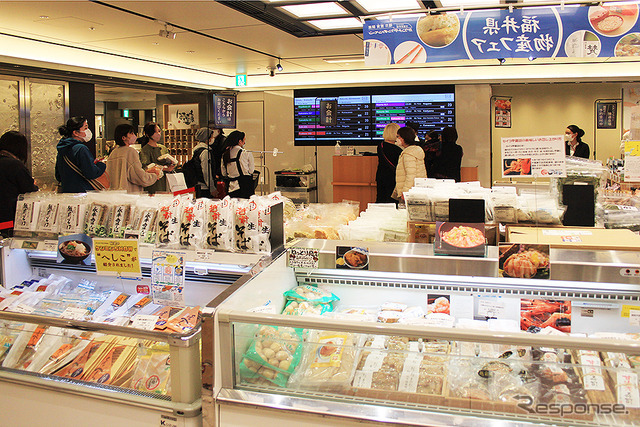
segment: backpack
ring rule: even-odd
[[[205,147],[199,147],[194,153],[191,159],[186,162],[182,167],[181,172],[183,173],[185,181],[187,188],[191,188],[195,187],[200,182],[204,182],[204,176],[200,160],[200,156]]]

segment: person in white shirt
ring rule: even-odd
[[[254,162],[253,155],[249,152],[243,149],[245,142],[245,132],[233,131],[227,136],[226,141],[225,150],[222,157],[221,170],[222,174],[228,181],[228,191],[229,196],[237,198],[250,198],[254,193],[254,184],[252,175],[255,167]]]

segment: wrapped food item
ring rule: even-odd
[[[256,336],[243,356],[239,369],[240,377],[250,383],[255,382],[262,378],[280,387],[286,387],[289,377],[300,362],[302,351],[302,330],[293,328],[272,326],[261,326]]]
[[[205,218],[206,235],[205,246],[207,248],[231,251],[233,247],[233,218],[235,200],[227,196],[220,201],[213,201],[209,202],[208,209]]]
[[[131,387],[137,390],[164,395],[170,395],[171,391],[170,358],[169,344],[165,343],[155,343],[146,348],[140,347],[139,361],[131,378]]]
[[[331,312],[332,308],[330,304],[318,303],[311,302],[305,301],[289,301],[283,310],[282,314],[289,315],[294,315],[298,316],[305,315],[322,315],[327,312]]]
[[[355,368],[356,354],[356,339],[354,335],[346,332],[315,331],[308,339],[308,351],[304,354],[303,361],[295,375],[291,377],[292,387],[328,391],[337,391],[348,388]]]
[[[178,196],[172,199],[170,203],[162,203],[159,207],[156,223],[156,244],[160,246],[169,247],[179,247],[180,225],[180,219],[185,201],[183,197]]]
[[[300,285],[284,293],[284,296],[289,300],[302,302],[305,301],[315,303],[331,304],[340,300],[335,294],[318,287],[310,285]]]

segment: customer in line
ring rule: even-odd
[[[397,123],[390,123],[385,126],[383,133],[383,140],[377,147],[378,164],[376,174],[376,184],[377,190],[376,199],[376,203],[398,203],[395,199],[391,197],[396,184],[396,168],[398,164],[399,157],[402,152],[401,148],[395,144],[397,133],[400,127]]]
[[[174,171],[175,165],[168,159],[160,159],[160,157],[169,153],[167,148],[163,145],[159,143],[162,137],[162,132],[159,126],[154,122],[149,122],[144,127],[144,132],[148,142],[140,149],[140,159],[143,169],[153,163],[161,167],[162,171],[166,173]],[[151,194],[167,191],[167,185],[166,176],[162,175],[153,185],[144,188],[145,191]]]
[[[0,233],[5,237],[12,237],[13,227],[3,223],[14,221],[18,196],[25,193],[37,191],[38,189],[26,165],[28,149],[28,142],[26,138],[22,133],[15,131],[9,131],[0,136],[0,187],[3,191],[0,191]]]
[[[117,126],[114,133],[114,138],[117,146],[113,151],[107,160],[107,165],[106,169],[111,181],[111,189],[118,190],[125,190],[129,193],[137,193],[142,192],[143,187],[147,187],[155,183],[158,179],[161,173],[160,168],[156,167],[148,171],[143,169],[138,152],[130,145],[135,144],[137,140],[134,127],[130,124],[126,123]]]
[[[211,163],[212,167],[213,175],[217,180],[222,178],[221,171],[221,162],[223,153],[224,153],[226,144],[225,143],[226,138],[222,127],[216,126],[214,122],[209,122],[208,128],[212,131],[212,136],[213,140],[210,144],[210,150],[212,157]]]
[[[226,148],[222,158],[221,172],[228,182],[228,194],[232,197],[248,199],[253,194],[255,189],[252,175],[255,167],[252,154],[244,150],[245,142],[245,133],[238,131],[232,131],[226,139]]]
[[[94,186],[90,180],[98,179],[105,173],[106,165],[101,162],[96,162],[94,157],[85,143],[91,140],[92,134],[87,121],[84,117],[72,117],[62,126],[58,130],[63,137],[57,145],[57,156],[55,168],[55,178],[61,185],[61,193],[79,193],[99,189]]]
[[[580,128],[576,125],[569,125],[566,129],[565,134],[566,148],[565,146],[566,154],[574,157],[589,158],[590,154],[590,149],[588,145],[582,141],[582,137],[585,135],[585,131]]]
[[[457,182],[461,182],[461,162],[463,155],[463,150],[461,146],[456,143],[458,139],[458,133],[454,127],[447,127],[441,132],[442,142],[440,152],[440,154],[436,156],[434,163],[434,177],[442,179],[453,179]]]
[[[197,163],[199,169],[197,173],[198,177],[198,182],[195,188],[197,198],[203,197],[210,198],[217,195],[215,174],[216,166],[213,164],[214,158],[211,145],[214,143],[216,136],[212,129],[206,127],[202,127],[196,133],[195,138],[198,143],[193,149],[193,157]],[[216,167],[219,171],[220,166]]]
[[[397,143],[403,150],[399,158],[398,165],[396,169],[396,185],[392,197],[397,200],[403,200],[403,193],[413,187],[415,178],[426,178],[427,176],[424,160],[425,155],[423,149],[416,144],[415,132],[409,127],[404,127],[397,130]]]
[[[422,147],[425,152],[425,165],[428,177],[432,178],[435,174],[435,166],[436,160],[440,153],[441,148],[441,144],[440,133],[436,131],[432,131],[427,134],[425,141],[425,145]]]

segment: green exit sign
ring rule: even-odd
[[[247,75],[245,74],[239,74],[241,75],[236,75],[236,86],[246,86],[247,84]]]

